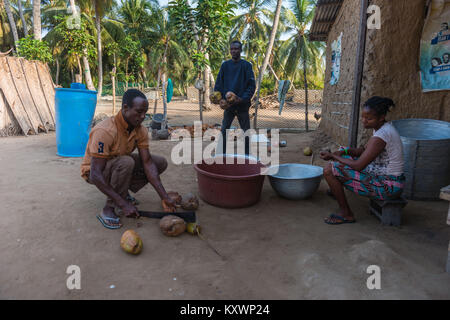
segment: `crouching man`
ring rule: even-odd
[[[91,131],[84,158],[81,167],[81,176],[89,183],[93,184],[103,193],[107,196],[107,201],[101,213],[96,216],[107,229],[119,229],[122,225],[120,219],[115,213],[115,208],[119,209],[128,217],[138,217],[139,215],[134,198],[129,195],[128,191],[137,192],[149,182],[160,196],[164,210],[175,212],[175,204],[168,196],[160,180],[160,174],[166,170],[168,163],[164,157],[149,154],[149,146],[148,129],[141,126],[148,108],[148,102],[146,96],[137,89],[129,89],[123,96],[122,108],[117,115],[106,119],[96,125]],[[131,153],[137,148],[138,154]]]

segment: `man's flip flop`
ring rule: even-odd
[[[337,215],[333,214],[332,214],[326,219],[324,219],[324,222],[331,225],[337,225],[349,223],[354,223],[356,222],[355,218],[354,220],[349,220]],[[327,221],[327,219],[330,220],[334,219],[335,220],[339,220],[341,221],[337,221],[333,222]]]
[[[113,223],[118,223],[120,222],[120,218],[118,218],[102,217],[101,215],[97,215],[98,220],[100,221],[105,228],[112,229],[118,229],[122,227],[119,225],[113,226],[106,223],[105,220],[115,222]]]

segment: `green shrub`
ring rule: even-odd
[[[17,46],[18,55],[28,60],[38,60],[46,63],[53,61],[53,58],[48,45],[45,41],[39,40],[35,40],[31,34],[26,37],[22,38],[18,41]]]

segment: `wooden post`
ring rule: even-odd
[[[116,113],[116,100],[115,83],[115,79],[116,67],[113,67],[113,70],[111,75],[112,83],[112,87],[113,105],[113,115],[117,114]]]
[[[167,128],[167,104],[166,97],[167,99],[166,93],[167,83],[165,80],[162,84],[162,91],[163,109],[164,114],[163,118],[163,122],[161,126],[161,128],[162,130]]]
[[[203,94],[202,90],[198,90],[199,92],[199,104],[200,116],[200,120],[203,124],[203,104],[202,97],[203,99]]]
[[[306,59],[305,55],[307,54],[304,54],[303,65],[304,63],[304,77],[305,95],[305,127],[307,133],[309,131],[308,114],[308,87],[306,69]],[[295,94],[295,91],[294,92]]]
[[[352,110],[351,115],[349,129],[349,146],[354,148],[357,146],[358,130],[359,116],[361,97],[362,78],[363,74],[367,28],[367,16],[368,0],[361,0],[360,17],[360,24],[358,36],[357,56],[355,68],[355,76],[353,86]]]

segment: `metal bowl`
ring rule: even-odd
[[[270,184],[277,194],[282,197],[293,200],[299,200],[311,197],[317,190],[320,184],[323,174],[323,167],[301,164],[283,164],[278,166],[273,166],[269,168],[269,173],[272,171],[274,174],[269,174],[269,178]]]

